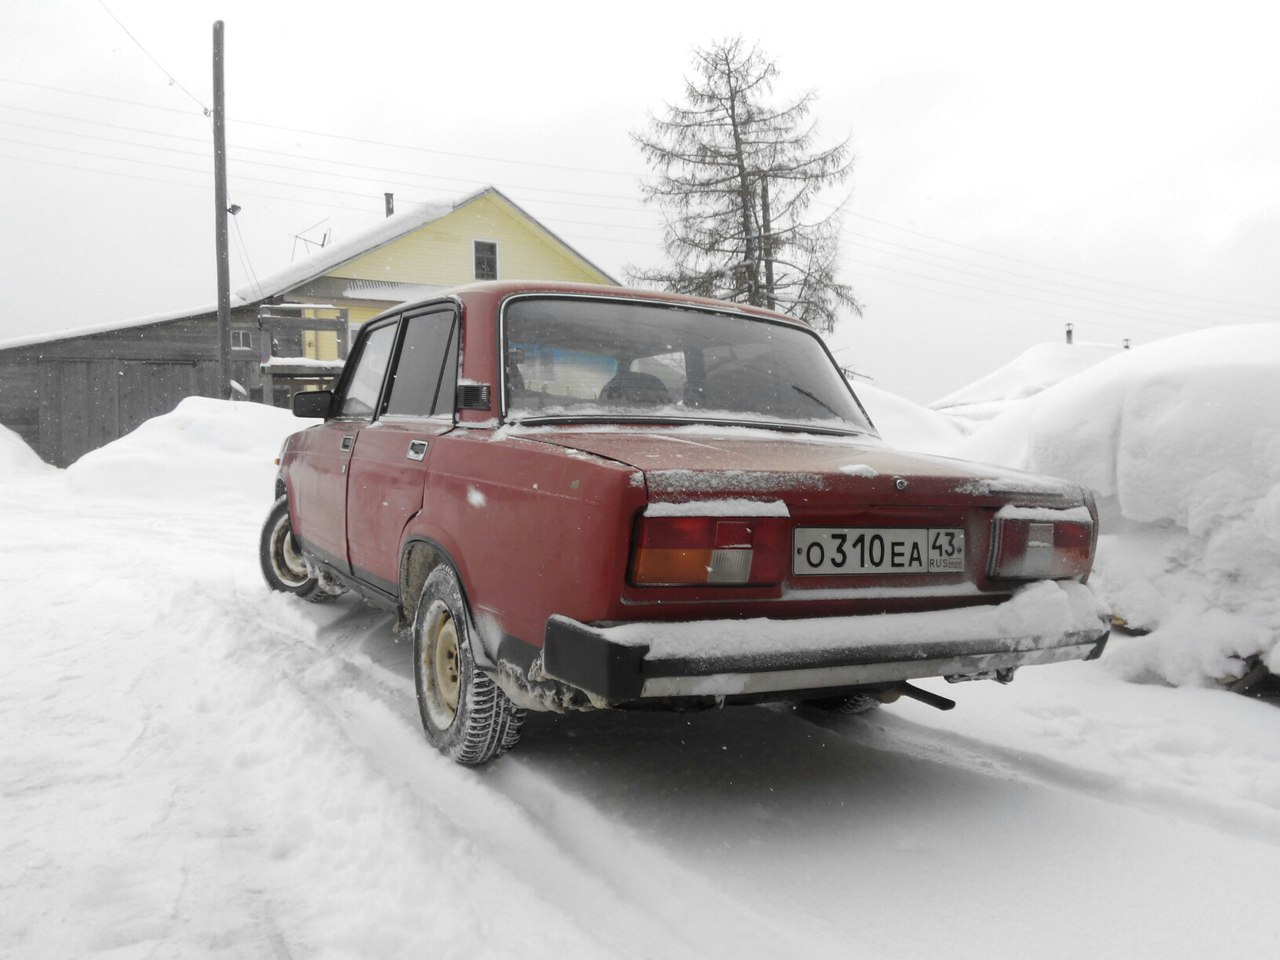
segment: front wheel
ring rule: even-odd
[[[282,496],[274,504],[263,526],[260,541],[260,564],[266,583],[272,590],[294,594],[313,602],[323,602],[333,599],[334,594],[323,587],[318,577],[314,574],[299,550],[292,530],[287,497]]]
[[[526,711],[515,706],[493,680],[475,666],[470,643],[470,618],[455,571],[444,564],[427,576],[413,624],[415,681],[421,718],[429,742],[444,754],[463,765],[480,765],[503,754],[516,744]]]

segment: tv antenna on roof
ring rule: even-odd
[[[294,235],[294,242],[291,254],[291,263],[295,259],[299,243],[304,244],[304,253],[309,254],[314,247],[322,249],[327,246],[331,238],[332,230],[331,226],[326,226],[318,240],[307,236],[307,234],[328,223],[330,218],[325,218]]]

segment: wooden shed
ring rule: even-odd
[[[549,279],[610,284],[617,282],[493,187],[448,203],[432,204],[395,217],[233,293],[231,319],[232,377],[247,399],[281,403],[296,383],[290,376],[306,376],[318,360],[340,361],[347,331],[335,327],[334,318],[356,325],[395,304],[476,279]],[[91,449],[124,435],[147,419],[166,413],[186,396],[224,397],[227,387],[218,382],[218,340],[216,308],[207,308],[0,343],[0,423],[20,434],[45,461],[64,467]],[[315,318],[315,326],[278,326],[272,338],[259,326],[259,313]]]

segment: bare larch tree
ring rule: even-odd
[[[748,48],[738,36],[695,51],[696,78],[685,82],[685,105],[667,105],[665,117],[652,117],[647,131],[632,136],[656,175],[641,185],[645,200],[662,206],[665,218],[664,241],[670,267],[629,272],[632,280],[673,290],[776,309],[830,332],[842,307],[860,315],[862,309],[849,286],[837,280],[838,212],[812,219],[806,216],[819,190],[845,182],[853,167],[847,139],[826,149],[814,149],[815,128],[809,117],[815,96],[811,90],[795,101],[776,107],[769,102],[778,68],[756,47]]]

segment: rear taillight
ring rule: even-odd
[[[776,583],[782,579],[785,554],[785,521],[778,517],[655,516],[638,518],[630,578],[633,584],[646,586],[731,585],[756,585]]]
[[[992,578],[1037,580],[1046,579],[1067,579],[1086,576],[1091,568],[1094,537],[1094,523],[1087,508],[1081,507],[1070,510],[1049,510],[1030,508],[1005,507],[996,514],[989,574]]]

